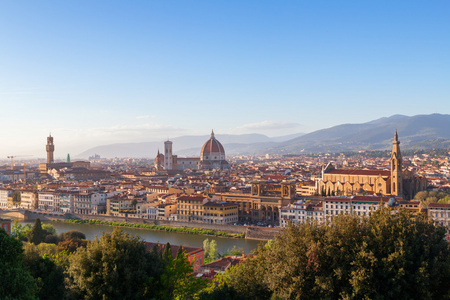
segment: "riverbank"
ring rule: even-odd
[[[104,225],[122,227],[143,229],[159,231],[176,232],[190,234],[211,236],[215,236],[233,238],[245,238],[245,235],[240,233],[235,233],[223,232],[214,230],[210,230],[198,228],[176,227],[158,225],[121,222],[108,221],[91,219],[58,219],[54,221],[60,222],[76,224]]]
[[[121,217],[105,215],[89,215],[70,213],[65,214],[52,212],[34,211],[26,211],[26,219],[31,221],[40,218],[41,220],[58,221],[64,222],[70,219],[77,220],[78,224],[103,224],[109,226],[119,226],[131,228],[145,229],[157,231],[176,232],[188,234],[202,235],[223,237],[240,238],[259,240],[267,240],[274,239],[281,231],[281,229],[262,227],[255,227],[235,225],[225,224],[213,224],[198,222],[187,222],[179,221],[159,220],[125,217]],[[71,224],[75,224],[74,220]],[[219,234],[214,234],[215,231]]]

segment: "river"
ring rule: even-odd
[[[175,245],[181,245],[195,247],[202,247],[204,239],[215,240],[217,244],[218,253],[222,254],[234,246],[238,249],[243,249],[247,255],[258,246],[261,241],[253,240],[219,237],[199,235],[193,235],[175,232],[157,231],[144,229],[120,227],[119,228],[134,236],[139,236],[142,240],[150,242],[168,243]],[[84,233],[87,239],[91,240],[95,239],[95,236],[101,236],[103,232],[112,232],[115,226],[84,224],[77,224],[58,222],[44,221],[42,222],[52,224],[59,234],[71,230],[76,230]],[[34,224],[34,222],[19,222],[25,224],[27,223]]]

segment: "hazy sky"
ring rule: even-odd
[[[70,153],[74,156],[90,147],[109,143],[150,141],[188,134],[209,134],[212,128],[218,133],[263,133],[269,136],[277,136],[300,132],[308,132],[344,123],[360,123],[395,114],[409,115],[450,112],[450,1],[166,1],[22,1],[6,0],[0,2],[0,114],[2,123],[0,157],[13,154],[31,154],[44,157],[46,137],[50,131],[55,138],[57,158]]]

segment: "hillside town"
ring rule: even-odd
[[[125,158],[105,159],[97,155],[86,161],[71,161],[69,154],[66,161],[54,161],[55,146],[51,134],[46,141],[47,161],[39,164],[27,161],[10,160],[11,165],[4,165],[0,171],[0,208],[5,210],[20,209],[57,215],[72,214],[84,219],[93,216],[123,217],[129,220],[161,220],[202,224],[259,226],[266,227],[285,227],[289,221],[299,223],[314,220],[319,222],[332,221],[334,216],[347,213],[368,216],[381,205],[409,210],[414,214],[425,213],[439,224],[450,228],[450,203],[438,200],[446,197],[439,197],[427,202],[414,196],[424,191],[447,196],[450,189],[450,167],[448,155],[416,154],[402,158],[399,139],[396,131],[390,157],[372,157],[364,152],[354,155],[336,154],[269,156],[245,156],[226,158],[224,148],[212,133],[201,149],[199,157],[182,158],[172,153],[172,142],[166,140],[163,153],[158,152],[154,160]]]

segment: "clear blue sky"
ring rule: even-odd
[[[344,123],[360,123],[395,114],[409,115],[450,112],[450,1],[144,1],[6,1],[0,1],[0,111],[2,126],[0,155],[19,154],[33,154],[44,157],[45,136],[51,131],[56,143],[56,156],[63,157],[69,152],[74,155],[90,147],[109,143],[150,141],[188,134],[208,134],[212,128],[218,133],[261,133],[272,136],[312,131]]]

